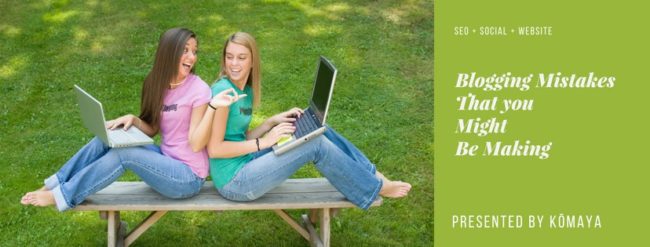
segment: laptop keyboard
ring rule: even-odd
[[[294,134],[296,138],[299,138],[308,134],[317,129],[321,127],[319,122],[317,118],[313,112],[309,109],[304,112],[304,113],[301,117],[297,119],[296,124],[296,130]]]

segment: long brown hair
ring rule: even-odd
[[[224,45],[222,53],[221,62],[221,69],[218,77],[220,78],[227,75],[226,72],[225,60],[226,54],[226,49],[229,43],[233,43],[241,45],[249,49],[251,53],[252,63],[251,70],[247,80],[246,84],[252,88],[253,92],[253,106],[259,106],[261,99],[261,65],[259,53],[256,42],[252,35],[244,32],[236,32],[227,39]]]
[[[165,91],[169,88],[169,84],[177,78],[179,69],[179,64],[187,41],[191,38],[197,39],[194,32],[185,28],[174,28],[167,31],[160,36],[159,44],[156,53],[154,64],[144,81],[141,94],[141,112],[139,118],[146,122],[154,128],[159,129],[161,118],[161,113]],[[194,74],[194,66],[190,71]]]

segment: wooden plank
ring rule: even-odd
[[[107,235],[107,244],[109,247],[113,247],[117,246],[117,235],[118,227],[120,223],[119,211],[109,211],[108,214]]]
[[[310,213],[309,217],[311,221],[312,224],[314,224],[318,221],[319,217],[318,218],[319,210],[320,209],[310,209]]]
[[[306,214],[302,214],[302,221],[304,226],[308,231],[310,235],[310,243],[312,247],[323,247],[323,244],[316,231],[309,218]]]
[[[344,208],[355,207],[324,178],[310,178],[308,179],[289,179],[272,193],[270,192],[253,202],[234,202],[223,198],[215,191],[210,182],[206,183],[202,192],[198,195],[188,199],[178,200],[166,198],[158,193],[142,182],[116,182],[98,193],[90,196],[80,205],[73,209],[78,211],[93,210],[113,211],[122,210],[147,211],[158,211],[209,210],[253,210],[276,209],[312,209],[325,207],[330,208]],[[371,206],[377,206],[381,204],[382,200],[380,196]]]
[[[125,246],[129,246],[131,244],[143,233],[147,230],[163,216],[168,211],[157,211],[153,212],[146,218],[127,235],[125,241]]]
[[[326,192],[337,192],[336,188],[331,185],[325,178],[305,178],[303,179],[289,179],[279,186],[268,192],[270,194],[281,193]],[[155,193],[155,191],[143,182],[114,182],[114,183],[94,194],[140,194]],[[204,183],[199,194],[207,193],[212,194],[217,192],[213,185],[212,180]]]
[[[324,208],[321,210],[320,223],[320,238],[323,243],[324,247],[329,247],[330,245],[330,209],[328,208]]]
[[[124,221],[120,221],[119,227],[117,231],[117,235],[116,246],[121,247],[127,246],[129,245],[125,245],[125,239],[127,227],[127,223]]]
[[[278,215],[286,222],[304,238],[309,241],[310,237],[308,232],[296,222],[283,210],[274,210],[274,212]]]
[[[206,195],[198,195],[190,199],[178,200],[169,199],[157,194],[135,195],[107,196],[93,195],[87,198],[85,202],[74,209],[79,211],[90,210],[103,210],[107,211],[116,210],[151,211],[173,211],[196,210],[254,210],[277,209],[298,209],[321,208],[325,207],[332,208],[350,208],[355,206],[344,198],[339,192],[329,192],[325,193],[283,194],[274,194],[266,195],[254,201],[248,202],[240,202],[232,201],[222,198],[216,194]],[[381,198],[378,198],[372,205],[377,206],[381,204]]]

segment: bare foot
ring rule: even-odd
[[[53,194],[51,191],[45,191],[37,190],[37,191],[26,193],[21,199],[21,203],[24,205],[31,205],[43,207],[53,205],[55,204],[55,202]]]
[[[33,193],[41,190],[37,190],[35,191],[34,191],[26,193],[25,194],[21,199],[20,197],[20,204],[26,205],[30,205],[32,203],[30,203],[33,197],[34,197]]]
[[[21,204],[26,205],[32,204],[30,202],[31,198],[33,198],[33,195],[29,195],[33,193],[33,192],[29,192],[31,193],[26,193],[21,199]],[[46,186],[44,186],[35,191],[34,192],[41,191],[49,191]]]
[[[379,194],[384,197],[394,198],[398,198],[403,197],[407,195],[411,188],[411,185],[408,183],[400,181],[392,181],[385,179]]]

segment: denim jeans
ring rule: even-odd
[[[191,168],[183,163],[162,154],[159,147],[155,145],[121,148],[111,148],[105,145],[99,138],[95,137],[64,164],[58,172],[45,180],[45,186],[53,192],[58,211],[63,211],[82,203],[86,197],[108,186],[128,169],[134,172],[146,183],[162,195],[173,199],[191,197],[199,192],[205,180],[197,176],[192,172]]]
[[[377,196],[382,186],[382,180],[375,176],[376,168],[353,144],[328,127],[325,134],[311,140],[279,156],[276,155],[268,149],[253,153],[253,159],[243,166],[230,182],[218,189],[221,195],[228,199],[238,201],[250,201],[258,198],[279,185],[293,174],[301,167],[312,160],[316,167],[325,178],[352,203],[363,209],[368,209]]]

